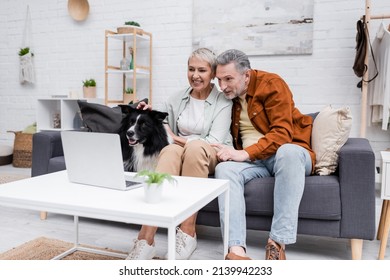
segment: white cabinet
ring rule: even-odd
[[[126,88],[133,88],[132,100],[136,101],[148,97],[150,105],[152,100],[152,34],[146,31],[134,29],[133,33],[117,34],[119,33],[108,30],[105,31],[105,104],[119,104],[124,103],[124,98],[123,94]],[[133,67],[125,70],[121,69],[120,65],[123,58],[131,59],[129,48],[131,47],[133,52],[132,58],[133,60]]]
[[[381,199],[383,200],[381,212],[380,221],[378,226],[377,239],[381,240],[379,254],[378,259],[383,260],[385,255],[390,228],[390,151],[381,151],[382,163],[382,171],[381,194]]]
[[[45,99],[37,99],[37,131],[48,130],[71,130],[80,128],[82,123],[80,117],[79,112],[80,110],[78,105],[77,100],[87,100],[88,102],[99,103],[103,103],[101,99],[82,99],[60,98],[49,98]]]
[[[390,151],[381,151],[382,163],[382,176],[381,195],[381,199],[390,200]]]

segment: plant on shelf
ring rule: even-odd
[[[95,80],[91,78],[92,79],[87,79],[83,81],[82,80],[83,86],[83,92],[84,98],[96,98],[96,82]]]
[[[133,94],[133,88],[128,87],[127,89],[126,87],[125,94]]]
[[[143,35],[143,29],[142,31],[141,26],[138,22],[134,21],[125,21],[123,26],[117,28],[117,33],[119,34],[134,33],[134,32],[139,35]]]
[[[126,88],[123,94],[123,103],[126,104],[130,104],[133,100],[134,97],[133,92],[134,94],[133,88],[127,87],[129,88]]]
[[[140,27],[140,24],[138,22],[132,21],[127,21],[123,24],[126,25],[128,25]]]
[[[86,87],[96,87],[96,81],[93,79],[87,79],[83,81],[83,86]]]

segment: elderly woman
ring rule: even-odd
[[[201,48],[193,51],[188,60],[187,76],[190,87],[171,96],[165,104],[165,111],[169,114],[167,118],[167,130],[174,142],[163,149],[159,156],[156,171],[176,175],[208,178],[208,174],[213,174],[218,161],[216,150],[209,144],[216,143],[222,143],[228,145],[232,145],[230,130],[232,104],[217,88],[212,82],[215,76],[216,62],[216,56],[209,49]],[[195,229],[197,212],[181,224],[177,229],[176,238],[176,259],[188,259],[196,248],[197,242]],[[154,238],[157,227],[143,225],[131,249],[127,259],[152,259],[156,254]]]

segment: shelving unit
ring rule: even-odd
[[[48,130],[56,131],[67,130],[72,130],[80,128],[81,124],[79,116],[77,115],[80,110],[78,105],[77,100],[85,100],[89,102],[98,103],[103,103],[103,99],[83,99],[61,98],[49,98],[45,99],[37,99],[37,131]],[[60,122],[58,127],[55,127],[54,122],[54,118],[58,118]]]
[[[145,97],[149,99],[149,105],[152,101],[152,34],[146,31],[134,29],[133,33],[119,34],[116,32],[108,30],[105,31],[105,104],[124,104],[123,93],[127,87],[133,88],[132,100],[136,101]],[[121,58],[129,57],[128,47],[133,47],[133,59],[134,69],[123,70],[119,67]],[[109,41],[119,41],[122,43],[120,47],[116,49],[109,45]],[[109,79],[119,75],[120,79],[115,82]],[[116,50],[116,54],[113,52]],[[118,98],[113,98],[114,96]]]

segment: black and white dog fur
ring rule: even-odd
[[[124,170],[127,171],[135,172],[143,170],[154,170],[156,166],[158,156],[161,150],[170,142],[166,131],[163,122],[168,114],[154,110],[138,110],[126,105],[120,105],[122,111],[125,115],[122,121],[122,128],[120,132],[121,145],[122,149],[124,166]]]

